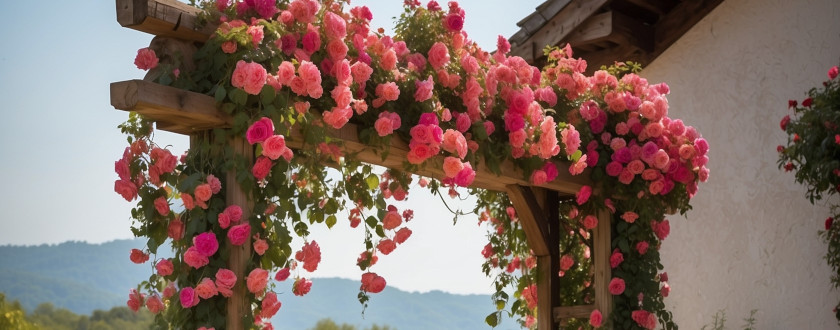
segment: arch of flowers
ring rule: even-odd
[[[281,306],[273,281],[294,280],[293,294],[305,296],[313,283],[306,278],[319,267],[320,247],[308,228],[346,221],[366,235],[356,264],[363,270],[359,298],[362,305],[385,288],[387,274],[375,273],[377,261],[410,239],[412,211],[397,207],[411,189],[429,189],[438,194],[458,195],[461,186],[477,197],[476,214],[494,228],[484,251],[484,272],[496,279],[495,309],[489,304],[487,323],[494,326],[505,312],[518,318],[525,326],[556,327],[558,321],[570,326],[632,328],[676,327],[662,301],[671,291],[657,252],[671,229],[665,214],[686,211],[699,182],[707,180],[708,144],[694,128],[668,116],[667,84],[649,84],[634,65],[620,63],[585,77],[586,61],[573,58],[571,48],[547,48],[549,63],[542,71],[518,57],[507,57],[510,46],[501,36],[494,54],[480,49],[462,29],[465,12],[455,1],[445,5],[407,1],[393,37],[369,28],[372,12],[342,0],[259,0],[203,2],[196,8],[165,0],[149,1],[116,0],[118,21],[158,36],[150,47],[139,49],[134,65],[149,72],[145,80],[112,83],[112,105],[132,112],[121,128],[130,143],[116,164],[115,190],[129,202],[138,201],[132,212],[134,235],[148,239],[146,246],[131,251],[132,262],[154,264],[154,274],[129,293],[128,306],[136,310],[144,306],[155,314],[158,325],[187,329],[212,328],[272,327],[268,320]],[[153,122],[158,129],[191,135],[191,148],[182,156],[154,144]],[[157,249],[168,241],[176,255],[172,258],[156,258]],[[303,238],[303,247],[292,247],[292,236]],[[370,163],[386,166],[388,171],[379,174]],[[503,290],[510,284],[517,290],[512,298]],[[336,168],[339,177],[327,175],[327,168]]]

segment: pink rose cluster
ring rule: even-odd
[[[581,118],[587,122],[592,133],[596,134],[604,149],[610,152],[610,159],[606,166],[606,173],[624,184],[628,185],[638,178],[645,182],[645,189],[639,195],[667,195],[678,183],[684,185],[690,197],[697,192],[697,183],[707,181],[709,174],[707,165],[709,145],[692,126],[686,126],[681,120],[668,118],[668,102],[665,96],[670,92],[666,83],[651,85],[644,79],[634,74],[627,74],[619,80],[604,71],[597,71],[588,81],[589,92],[595,95],[602,95],[607,106],[602,109],[597,103],[590,101],[583,104],[578,110]],[[610,127],[606,127],[608,115],[622,119]],[[587,149],[587,155],[598,147],[593,146]]]
[[[273,122],[270,118],[263,117],[250,125],[246,132],[246,138],[251,145],[258,144],[262,147],[262,155],[258,157],[252,169],[252,174],[259,180],[265,179],[269,174],[274,164],[281,157],[288,162],[293,158],[293,151],[287,146],[283,135],[274,134],[275,130]]]
[[[180,196],[184,206],[185,210],[192,210],[197,206],[205,210],[209,207],[208,203],[212,196],[220,193],[222,188],[220,180],[211,174],[206,177],[204,182],[197,185],[193,191],[192,195],[186,192],[181,192]]]
[[[317,268],[321,260],[321,253],[319,245],[315,240],[311,242],[306,242],[302,248],[295,255],[295,259],[303,264],[302,267],[309,272],[314,272]]]

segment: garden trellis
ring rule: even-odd
[[[536,258],[537,304],[537,313],[537,326],[541,329],[556,328],[564,318],[587,319],[595,310],[609,316],[613,306],[613,295],[607,285],[613,282],[611,258],[619,249],[626,250],[626,239],[613,242],[611,235],[615,216],[605,207],[596,212],[597,226],[592,227],[592,274],[594,295],[587,305],[560,306],[560,281],[557,275],[568,268],[561,270],[560,239],[570,231],[561,225],[560,200],[574,200],[584,187],[598,186],[590,180],[590,169],[580,175],[571,175],[573,163],[555,158],[547,161],[557,168],[556,178],[548,180],[527,179],[530,173],[506,159],[492,168],[485,162],[474,166],[474,177],[469,187],[506,193],[516,211],[529,247]],[[146,79],[111,83],[111,103],[116,109],[134,112],[155,123],[157,129],[190,136],[191,146],[197,147],[212,140],[217,132],[228,132],[238,125],[235,116],[220,107],[220,102],[231,96],[217,93],[216,97],[170,86],[154,81],[169,72],[150,73]],[[122,26],[156,35],[150,48],[161,55],[161,64],[183,65],[191,59],[177,58],[195,52],[193,43],[206,43],[217,33],[215,28],[199,24],[201,9],[172,0],[117,0],[117,19]],[[326,126],[323,131],[330,144],[340,147],[340,153],[357,161],[446,181],[452,177],[446,170],[435,166],[406,166],[406,159],[411,157],[413,145],[395,136],[387,141],[385,148],[367,144],[359,133],[365,128],[351,122],[335,127]],[[242,319],[251,309],[244,281],[253,251],[251,247],[253,237],[249,236],[243,244],[225,243],[230,250],[226,265],[239,279],[226,303],[226,329],[240,329],[247,326]],[[228,170],[224,179],[225,205],[241,206],[243,219],[253,218],[255,202],[242,182],[241,172]],[[226,139],[227,148],[235,158],[252,165],[261,151],[242,135]],[[289,130],[285,136],[285,146],[295,150],[317,148],[309,142],[311,132],[304,131],[300,125],[288,125]],[[325,121],[326,114],[310,110],[299,115],[312,116],[314,122]],[[696,189],[696,176],[694,172],[704,169],[703,164],[690,168],[690,180]],[[444,155],[437,154],[430,157],[428,163],[437,164],[446,162]],[[338,166],[337,159],[323,161],[324,166]],[[665,205],[670,208],[684,210],[684,205]],[[693,161],[694,154],[682,160]],[[574,162],[584,161],[579,154]],[[220,163],[230,160],[214,159]],[[622,196],[625,201],[633,197]]]

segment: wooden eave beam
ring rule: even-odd
[[[616,11],[611,11],[594,15],[574,30],[563,42],[568,43],[574,48],[583,45],[587,45],[607,41],[611,41],[618,44],[628,44],[640,50],[648,52],[652,52],[654,47],[654,34],[652,28],[628,16]]]
[[[171,37],[199,42],[206,42],[215,30],[215,26],[209,26],[199,27],[197,17],[200,9],[176,0],[116,0],[116,7],[117,21],[121,26],[160,36]]]
[[[158,123],[158,128],[181,134],[192,134],[205,129],[230,127],[232,122],[229,116],[218,110],[213,97],[141,80],[131,80],[111,83],[111,103],[116,109],[137,112]],[[392,138],[388,155],[384,160],[380,151],[363,144],[359,139],[357,125],[349,124],[338,130],[330,129],[327,134],[344,142],[344,153],[356,153],[356,159],[360,161],[392,168],[401,168],[409,150],[407,143],[397,138]],[[500,165],[501,172],[498,176],[483,164],[477,166],[473,187],[497,191],[506,191],[509,184],[530,185],[529,181],[509,160]],[[567,195],[575,194],[583,185],[588,185],[588,172],[575,176],[569,174],[567,162],[557,162],[559,176],[553,181],[539,186]],[[415,174],[432,177],[440,179],[446,177],[441,167],[442,157],[431,159],[429,165],[418,170]],[[303,134],[295,129],[287,141],[290,148],[313,147],[304,145]]]
[[[559,43],[577,27],[601,8],[609,0],[572,0],[561,10],[553,17],[544,24],[526,40],[512,48],[509,56],[519,56],[532,63],[542,54],[541,51],[546,45],[556,45]]]
[[[724,0],[684,0],[662,17],[655,27],[655,41],[654,50],[651,54],[651,59],[656,58],[681,37],[697,23],[719,5]]]

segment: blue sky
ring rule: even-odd
[[[99,243],[116,239],[130,238],[130,204],[113,192],[114,161],[120,157],[127,142],[117,127],[128,115],[110,106],[109,82],[143,78],[143,73],[132,64],[137,49],[148,46],[152,35],[120,27],[116,21],[114,0],[92,1],[54,1],[38,10],[37,15],[7,14],[5,28],[0,34],[0,99],[4,103],[0,108],[0,183],[0,245],[53,244],[72,240]],[[388,277],[389,284],[410,291],[440,290],[459,293],[486,293],[494,291],[481,272],[481,249],[486,242],[484,228],[478,228],[474,217],[464,217],[453,227],[452,218],[439,201],[416,188],[407,206],[414,208],[416,216],[409,226],[415,234],[391,255],[381,259],[375,270]],[[533,11],[542,1],[469,0],[460,2],[466,13],[465,31],[485,49],[494,50],[497,35],[510,36],[518,30],[515,23]],[[342,221],[330,231],[314,232],[313,236],[322,247],[324,261],[315,276],[359,277],[355,259],[363,248],[361,231],[352,231]],[[402,0],[353,0],[352,5],[368,5],[374,15],[373,27],[393,28],[392,18],[401,12]],[[155,137],[159,145],[170,146],[179,155],[188,143],[186,138],[159,131]],[[17,1],[3,4],[6,13],[32,13],[31,3]],[[471,209],[470,203],[463,203],[462,209]]]

